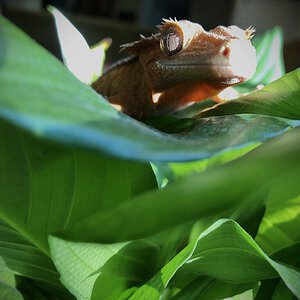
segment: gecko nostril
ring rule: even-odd
[[[226,57],[228,57],[230,53],[230,51],[229,47],[224,47],[224,49],[222,49],[222,55]]]

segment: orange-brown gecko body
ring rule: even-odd
[[[251,40],[254,30],[251,28],[243,30],[235,26],[225,27],[219,26],[212,30],[206,32],[201,25],[184,20],[180,21],[174,20],[164,20],[158,33],[147,38],[141,36],[141,40],[121,46],[121,50],[132,55],[113,66],[92,85],[97,92],[107,97],[110,102],[118,107],[125,113],[135,118],[139,119],[145,116],[153,116],[170,112],[191,103],[209,98],[213,98],[220,92],[230,86],[243,82],[252,76],[256,68],[256,59],[255,48],[251,45]]]

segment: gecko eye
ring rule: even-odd
[[[163,33],[162,31],[162,36],[160,42],[160,47],[163,52],[168,56],[171,56],[177,53],[182,50],[183,44],[183,34],[181,30],[179,28],[175,27],[168,27]]]

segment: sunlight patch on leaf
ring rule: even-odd
[[[105,59],[105,52],[109,47],[112,41],[109,37],[102,40],[97,44],[90,48],[82,35],[66,17],[57,9],[49,5],[48,9],[54,17],[56,28],[58,34],[59,42],[63,58],[65,64],[72,73],[80,80],[85,83],[89,84],[91,83],[101,76]]]

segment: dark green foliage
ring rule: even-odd
[[[243,299],[287,299],[300,298],[299,246],[300,206],[300,129],[296,128],[300,123],[300,70],[284,75],[281,56],[282,35],[278,28],[253,41],[258,51],[259,64],[254,78],[238,89],[245,91],[254,90],[258,83],[268,84],[264,89],[242,98],[212,107],[213,103],[209,101],[195,105],[173,115],[147,121],[148,126],[119,113],[89,87],[79,82],[65,67],[6,20],[1,17],[0,22],[0,223],[0,299],[119,299],[153,300],[164,299],[223,299],[243,293]],[[268,55],[270,44],[275,49],[272,56]]]

